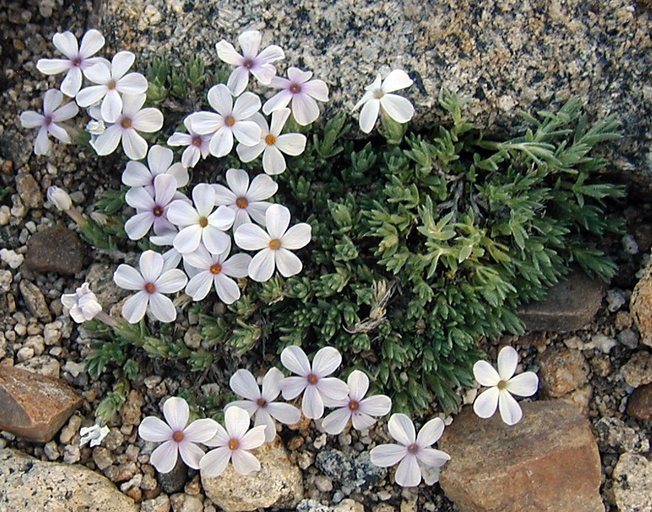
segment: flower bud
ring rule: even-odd
[[[58,187],[54,186],[50,186],[47,191],[47,198],[55,207],[61,211],[68,211],[72,206],[72,202],[70,197],[66,191]]]

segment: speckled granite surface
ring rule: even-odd
[[[469,111],[477,123],[494,126],[498,131],[514,132],[519,126],[518,111],[545,108],[579,94],[587,104],[590,115],[616,112],[622,120],[626,136],[611,159],[615,168],[652,188],[652,82],[652,15],[648,6],[629,0],[400,0],[380,1],[362,0],[104,0],[98,16],[113,48],[127,47],[145,54],[173,54],[178,61],[198,51],[211,63],[216,59],[214,44],[222,38],[233,40],[242,29],[255,28],[264,32],[264,43],[275,43],[285,48],[288,63],[312,70],[332,87],[332,106],[352,107],[375,72],[401,66],[417,80],[410,93],[417,106],[418,123],[425,124],[437,119],[436,98],[442,84],[472,97]]]

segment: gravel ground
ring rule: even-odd
[[[153,468],[147,464],[149,448],[137,438],[136,428],[142,414],[159,414],[162,398],[192,386],[208,393],[216,389],[209,378],[200,386],[191,375],[176,367],[166,368],[168,376],[161,376],[161,367],[152,367],[138,378],[123,412],[110,423],[111,432],[100,448],[79,447],[79,427],[92,425],[97,404],[114,385],[115,375],[109,372],[98,381],[92,381],[82,367],[88,350],[88,333],[80,332],[62,312],[60,294],[70,292],[91,274],[106,278],[115,262],[111,255],[94,253],[92,266],[73,278],[31,273],[20,266],[12,268],[26,251],[26,241],[32,233],[65,220],[44,199],[45,189],[54,183],[72,192],[73,201],[89,215],[91,205],[106,189],[117,189],[122,168],[118,158],[101,158],[72,146],[55,145],[51,161],[31,155],[33,134],[19,129],[18,116],[23,110],[40,110],[41,95],[57,78],[47,80],[34,68],[38,57],[51,54],[50,37],[55,31],[69,29],[81,34],[93,12],[93,2],[28,1],[22,3],[0,0],[0,57],[2,61],[0,131],[0,248],[7,248],[0,266],[0,359],[7,358],[36,371],[62,377],[82,393],[86,401],[56,439],[44,445],[23,442],[4,432],[0,437],[0,447],[11,446],[45,460],[81,463],[102,473],[116,483],[123,492],[137,500],[148,500],[149,510],[165,510],[165,503],[173,503],[173,510],[216,510],[203,495],[197,474],[188,480],[184,492],[168,498],[156,481]],[[537,368],[540,354],[550,349],[580,349],[588,364],[588,383],[593,393],[587,405],[600,447],[604,474],[603,497],[611,510],[615,510],[610,476],[621,452],[641,449],[652,433],[650,426],[625,417],[626,398],[633,390],[623,378],[623,368],[637,351],[639,342],[627,305],[644,252],[649,250],[652,235],[648,227],[652,216],[649,208],[632,208],[624,212],[632,236],[613,243],[613,250],[623,264],[593,325],[579,332],[560,335],[530,335],[518,340],[503,339],[521,347],[525,365]],[[357,460],[360,453],[387,439],[384,423],[367,434],[351,432],[335,437],[325,436],[317,424],[299,431],[284,429],[282,436],[291,453],[291,457],[304,471],[306,497],[322,503],[338,503],[348,497],[377,512],[420,510],[447,512],[456,510],[437,486],[404,491],[391,484],[388,473],[369,467],[363,483],[345,479],[335,471],[330,473],[325,455],[336,449]],[[39,320],[28,312],[18,287],[22,279],[36,283],[49,304],[50,321]],[[17,186],[19,176],[32,175],[36,187]],[[106,284],[103,292],[107,297],[118,292]],[[494,359],[498,343],[485,347]],[[190,509],[190,503],[198,504],[204,508]],[[473,390],[466,395],[467,402],[474,396]]]

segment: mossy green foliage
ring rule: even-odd
[[[381,136],[365,143],[349,137],[353,122],[339,115],[329,121],[319,135],[314,135],[303,155],[288,160],[288,170],[278,177],[280,188],[274,200],[291,208],[294,222],[308,222],[313,228],[313,241],[298,254],[305,265],[300,275],[285,280],[277,275],[263,285],[243,279],[243,297],[220,315],[200,313],[200,328],[205,348],[189,367],[195,371],[235,355],[278,354],[288,344],[298,344],[309,352],[329,344],[342,351],[346,373],[358,367],[369,373],[376,389],[393,398],[396,410],[412,411],[431,407],[436,400],[448,411],[458,407],[458,388],[472,385],[472,364],[479,358],[478,340],[524,331],[516,312],[520,303],[544,298],[546,291],[575,265],[608,281],[617,269],[599,247],[600,237],[621,231],[621,223],[607,214],[607,201],[624,196],[624,188],[603,182],[599,172],[606,163],[591,152],[595,147],[618,138],[616,122],[611,117],[589,126],[577,100],[572,100],[559,111],[526,118],[531,127],[523,136],[502,143],[488,140],[463,118],[463,101],[445,90],[439,101],[450,115],[451,123],[432,134],[404,134],[404,127],[385,121]],[[234,158],[225,165],[260,172],[259,163],[243,165]],[[212,311],[213,296],[200,306],[202,311]],[[151,346],[149,352],[166,354],[167,348]]]

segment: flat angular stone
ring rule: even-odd
[[[591,278],[580,271],[574,271],[567,278],[550,289],[545,300],[523,306],[517,314],[530,331],[545,331],[566,332],[581,329],[591,322],[601,305],[604,292],[604,284],[598,279]]]
[[[0,365],[0,430],[4,430],[29,440],[40,442],[49,442],[66,422],[71,415],[82,403],[82,398],[69,386],[63,381],[6,365]]]
[[[498,414],[487,420],[476,417],[471,407],[465,407],[445,431],[438,447],[448,453],[452,458],[442,469],[440,481],[443,490],[462,512],[596,512],[604,510],[599,492],[601,480],[600,459],[597,445],[587,419],[577,412],[575,407],[560,400],[522,403],[523,419],[517,425],[510,427],[503,423]]]
[[[26,258],[25,263],[28,269],[37,272],[52,272],[64,275],[74,275],[82,270],[87,248],[75,232],[63,226],[54,226],[35,233],[28,239]]]
[[[44,296],[38,286],[31,282],[25,279],[22,279],[19,284],[19,289],[29,311],[40,320],[46,322],[50,322],[52,318],[48,305]]]
[[[648,265],[643,275],[635,287],[631,297],[630,306],[630,310],[633,315],[641,337],[641,342],[646,345],[652,347],[652,261]]]
[[[40,461],[14,450],[6,449],[0,451],[0,512],[137,512],[138,508],[132,499],[123,494],[105,477],[81,465],[67,464]]]

